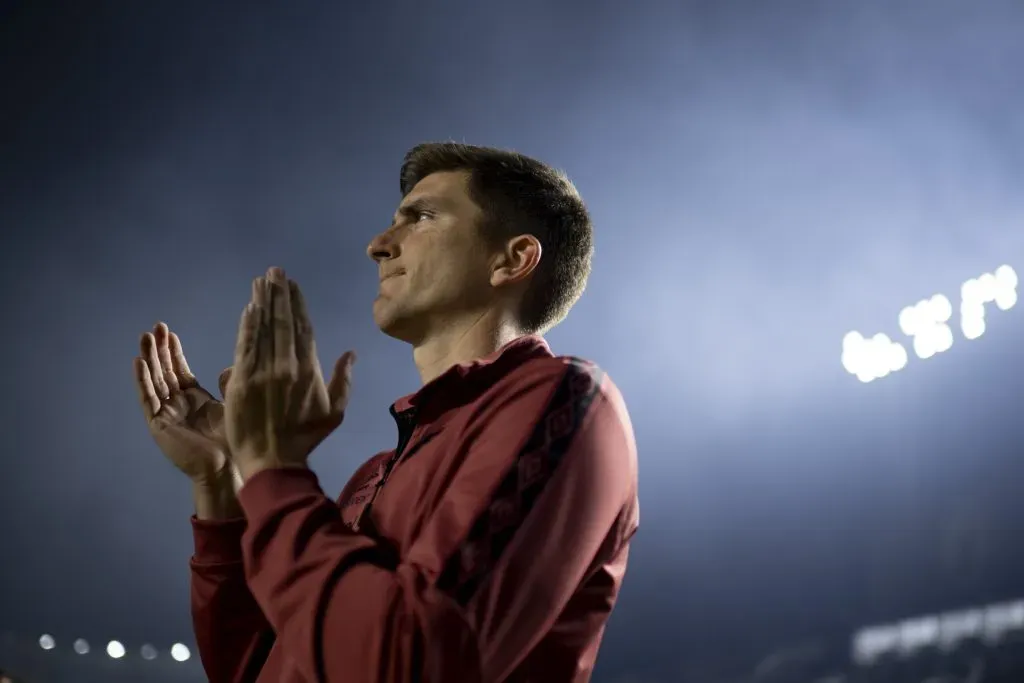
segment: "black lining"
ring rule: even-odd
[[[452,595],[462,605],[467,604],[490,573],[514,538],[567,452],[603,382],[604,374],[596,365],[573,359],[514,462],[493,494],[491,502],[476,520],[462,544],[449,560],[438,582],[439,588]]]

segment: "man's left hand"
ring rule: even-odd
[[[355,353],[347,352],[338,359],[330,384],[325,384],[316,352],[312,328],[303,296],[295,282],[287,279],[283,270],[271,267],[266,276],[254,280],[252,299],[243,312],[238,334],[233,370],[225,388],[225,426],[232,459],[244,481],[265,468],[306,467],[309,453],[341,424],[348,401]]]

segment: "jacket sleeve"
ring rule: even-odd
[[[623,510],[636,510],[636,453],[632,430],[619,393],[594,366],[575,364],[532,373],[486,406],[473,406],[476,413],[458,448],[466,450],[461,465],[417,541],[404,557],[394,559],[372,539],[350,531],[342,524],[337,507],[322,493],[313,472],[296,469],[267,470],[252,477],[239,494],[249,522],[243,544],[249,585],[279,637],[280,647],[307,680],[328,683],[488,683],[503,680],[550,629],[592,567],[620,556],[631,530],[622,524]],[[620,525],[622,542],[611,546],[606,539]]]
[[[242,537],[246,523],[244,519],[224,521],[205,521],[192,517],[195,551],[191,561],[191,609],[194,629],[199,655],[210,683],[249,683],[255,680],[274,641],[274,633],[246,583],[242,559]]]

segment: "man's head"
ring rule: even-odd
[[[400,174],[402,200],[390,227],[371,241],[367,253],[378,265],[382,280],[374,308],[375,321],[386,334],[417,345],[440,329],[492,313],[506,313],[513,317],[520,333],[543,333],[562,320],[582,293],[591,268],[592,230],[588,212],[574,186],[563,174],[534,159],[508,151],[451,143],[430,143],[417,146],[407,153]]]

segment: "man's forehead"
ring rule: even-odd
[[[402,200],[401,206],[407,206],[427,201],[437,204],[453,205],[463,204],[468,198],[467,189],[468,173],[463,171],[445,171],[431,174],[420,180]]]

